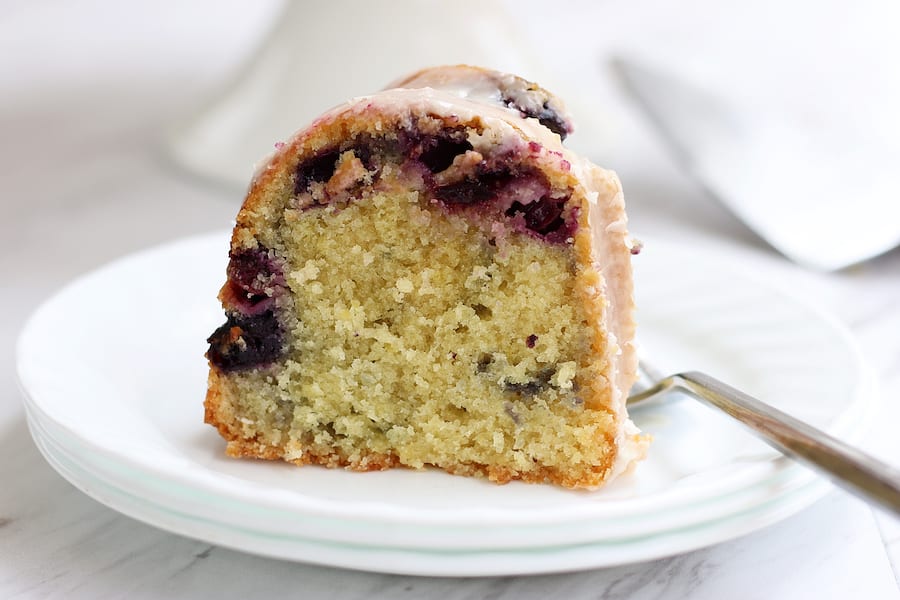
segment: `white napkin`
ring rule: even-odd
[[[694,10],[679,4],[686,16],[657,38],[658,44],[646,44],[638,57],[624,57],[619,65],[630,87],[685,164],[726,205],[760,235],[789,258],[806,265],[827,270],[838,269],[882,253],[900,243],[900,35],[900,4],[869,1],[828,3],[800,2],[715,3],[693,0]]]

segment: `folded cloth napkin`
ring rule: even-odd
[[[617,65],[628,87],[682,161],[702,183],[751,228],[783,254],[801,264],[825,270],[839,269],[882,253],[900,244],[900,95],[900,39],[895,34],[900,24],[900,5],[866,1],[847,3],[765,2],[723,7],[693,0],[704,6],[703,21],[709,25],[689,38],[665,37],[659,46],[647,45],[640,57],[624,56]],[[691,30],[687,23],[680,23],[680,31]]]

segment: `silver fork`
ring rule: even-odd
[[[769,444],[784,454],[814,469],[841,487],[888,510],[896,516],[900,516],[900,471],[852,446],[704,373],[691,371],[665,376],[642,359],[639,368],[639,378],[628,399],[629,409],[652,399],[661,400],[668,391],[679,389],[738,420]]]

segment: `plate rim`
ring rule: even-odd
[[[665,558],[741,537],[793,515],[822,498],[834,488],[823,479],[814,477],[784,497],[772,497],[766,503],[749,509],[752,518],[738,521],[729,516],[683,528],[704,533],[684,544],[684,530],[671,530],[637,538],[632,543],[604,540],[546,547],[535,547],[438,550],[431,548],[392,547],[311,539],[298,536],[282,539],[278,549],[266,540],[270,534],[246,528],[242,538],[199,526],[191,515],[176,515],[184,520],[180,524],[165,521],[151,511],[173,514],[169,508],[108,485],[105,491],[88,485],[56,462],[57,458],[36,438],[36,445],[49,464],[65,479],[88,496],[128,517],[160,529],[245,553],[277,559],[372,572],[402,575],[471,577],[561,573],[594,568],[606,568]],[[101,491],[129,496],[143,506],[143,510],[125,506],[121,501],[113,500]],[[681,535],[680,543],[659,547],[649,552],[644,546]],[[335,550],[330,557],[322,557],[319,553],[325,547]],[[401,557],[386,565],[383,561],[386,554]],[[574,563],[564,554],[573,552],[580,558]],[[613,551],[613,556],[602,554],[603,550]],[[720,526],[729,524],[731,528],[726,530]]]
[[[421,523],[402,523],[415,526],[412,534],[401,539],[415,539],[415,542],[405,541],[380,542],[382,547],[402,549],[461,549],[477,547],[507,550],[512,548],[553,546],[608,542],[623,543],[690,527],[699,527],[711,521],[725,520],[737,513],[755,509],[804,487],[816,478],[811,472],[790,461],[785,460],[783,467],[759,484],[709,499],[706,504],[728,502],[724,509],[706,511],[704,506],[692,507],[695,511],[703,511],[686,520],[679,515],[668,523],[645,529],[620,532],[615,529],[618,519],[608,516],[593,520],[581,520],[576,522],[541,524],[537,527],[520,527],[518,523],[508,524],[504,527],[515,527],[520,536],[529,538],[528,544],[520,540],[509,541],[505,538],[494,539],[496,535],[504,533],[505,529],[495,528],[481,535],[473,535],[468,529],[480,526],[469,522],[461,526],[454,523],[427,523],[424,530]],[[115,488],[129,494],[141,492],[143,499],[167,510],[188,514],[189,510],[183,503],[151,494],[146,487],[131,486],[128,482],[109,476],[109,469],[78,452],[66,449],[66,443],[54,438],[37,419],[29,420],[29,426],[33,436],[41,439],[40,446],[48,451],[55,446],[54,456],[62,456],[81,470],[110,488]],[[348,525],[348,519],[332,517],[329,521],[321,522],[318,515],[302,515],[316,520],[315,532],[307,528],[300,534],[298,529],[287,526],[292,515],[269,515],[275,521],[255,522],[255,531],[263,535],[274,535],[273,530],[280,535],[289,535],[306,540],[350,544],[363,544],[360,540],[366,537],[357,531],[351,538],[326,529],[336,522]],[[562,541],[533,543],[530,538],[548,527],[557,528],[561,525],[576,525],[580,529],[576,534],[565,528],[555,536]],[[364,527],[375,526],[368,533],[381,536],[389,531],[396,536],[395,522],[368,522],[364,519],[351,524]],[[225,518],[210,518],[206,506],[191,513],[197,518],[209,522],[216,522],[227,529],[235,526]],[[461,528],[467,537],[465,543],[448,540],[447,535],[456,536]],[[758,488],[762,486],[779,488],[779,494],[760,494]],[[646,515],[637,513],[630,518],[641,522]],[[258,505],[247,504],[243,508],[260,509]],[[128,471],[127,465],[117,465],[120,470]],[[597,527],[604,529],[602,535],[595,532]],[[269,526],[268,534],[262,530]]]
[[[23,369],[24,353],[27,338],[34,324],[46,310],[62,297],[108,272],[139,258],[154,255],[162,251],[173,251],[180,247],[203,243],[219,242],[225,238],[227,231],[216,231],[179,239],[120,257],[71,281],[44,301],[31,315],[20,333],[16,347],[16,371],[26,405],[31,405],[28,419],[45,419],[64,430],[68,430],[65,424],[57,421],[40,405],[40,401],[32,396],[28,388],[27,367]],[[864,361],[855,341],[843,325],[826,311],[789,293],[784,289],[762,282],[761,286],[771,293],[776,293],[783,299],[801,308],[819,320],[842,338],[858,363],[857,368],[864,368]],[[396,515],[396,506],[392,515],[383,511],[391,506],[380,503],[365,502],[352,504],[353,509],[364,506],[370,511],[374,509],[380,512],[375,518],[390,522],[425,524],[439,526],[457,523],[459,518],[446,515],[438,519],[445,511],[431,508],[423,521],[421,513],[416,519],[410,520],[409,515]],[[586,517],[582,512],[593,513],[601,505],[608,510],[613,503],[627,503],[631,509],[622,514],[609,514],[603,517],[593,517],[601,521],[605,519],[634,518],[640,515],[640,510],[635,508],[636,502],[632,498],[622,501],[611,501],[588,506],[575,514],[561,514],[549,515],[539,525],[549,527],[574,523]],[[298,498],[305,498],[315,506],[301,507],[305,510],[316,510],[316,515],[335,517],[345,516],[349,504],[333,510],[321,511],[321,500],[290,492],[281,508],[295,507]],[[470,510],[466,514],[469,520],[476,516],[482,521],[494,523],[499,515],[510,515],[508,510],[499,513],[493,508],[482,514]],[[159,470],[156,465],[144,462],[133,465],[143,469],[149,469],[155,477],[172,477],[172,470]],[[869,405],[860,401],[862,383],[857,377],[856,388],[856,397],[848,403],[848,407],[856,409],[865,408]],[[91,450],[103,454],[108,454],[108,449],[95,444],[93,440],[83,440],[73,431],[72,436],[95,447]],[[234,491],[226,486],[213,492],[204,486],[202,492],[215,494]],[[658,500],[647,499],[645,503],[659,507]],[[505,526],[521,525],[520,521],[510,520]],[[533,513],[535,509],[530,507],[520,511]],[[753,485],[760,485],[768,480],[764,478]],[[747,280],[752,278],[741,273],[741,278]],[[133,463],[134,457],[128,457],[127,463]],[[363,521],[373,518],[369,512]],[[34,416],[32,411],[37,411],[39,416]],[[687,494],[689,490],[679,490]],[[194,479],[188,476],[188,482]],[[239,501],[247,501],[246,497]]]

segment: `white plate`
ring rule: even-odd
[[[224,276],[228,235],[219,233],[186,240],[126,257],[74,282],[42,306],[29,321],[18,343],[18,367],[32,436],[50,464],[80,489],[117,510],[165,529],[250,552],[309,562],[388,572],[443,575],[489,575],[544,572],[613,565],[674,554],[735,537],[794,513],[829,489],[806,470],[782,458],[731,421],[687,399],[636,412],[635,421],[656,438],[648,459],[632,474],[595,493],[516,483],[502,486],[432,471],[399,470],[366,474],[226,458],[218,433],[201,422],[206,371],[204,338],[224,319],[215,296]],[[845,438],[856,435],[874,396],[854,345],[839,326],[803,304],[702,257],[659,245],[636,260],[642,340],[666,368],[699,368],[719,376],[812,423]]]

